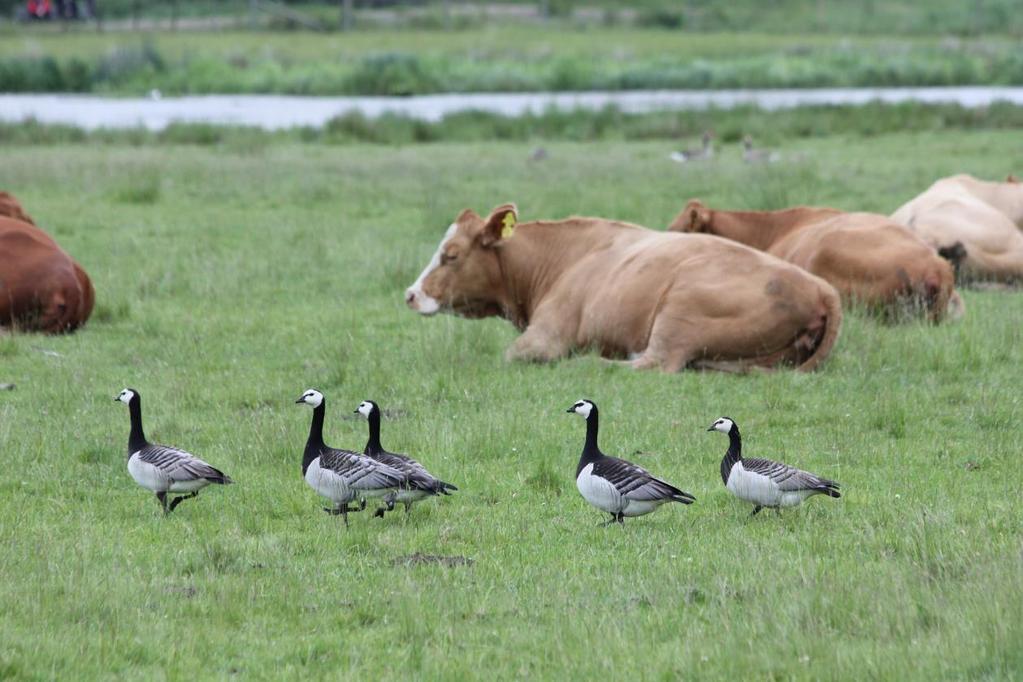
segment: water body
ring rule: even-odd
[[[154,91],[149,98],[116,98],[58,94],[44,95],[0,95],[0,120],[16,122],[31,118],[44,123],[70,124],[88,129],[142,127],[157,131],[174,122],[253,126],[266,129],[279,129],[300,126],[320,127],[334,117],[355,111],[372,118],[391,113],[434,122],[453,112],[476,110],[512,116],[549,110],[598,110],[611,104],[627,112],[706,109],[712,107],[727,109],[743,105],[754,105],[770,110],[809,105],[862,105],[873,101],[890,102],[954,103],[973,108],[1001,101],[1023,104],[1023,87],[954,87],[725,90],[707,91],[667,91],[445,94],[408,97],[320,97],[261,95],[218,95],[165,98]]]

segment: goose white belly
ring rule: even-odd
[[[394,487],[389,488],[381,488],[365,489],[353,488],[353,496],[369,499],[387,497],[394,495],[398,491],[399,496],[401,491]],[[400,497],[395,499],[401,499]]]
[[[622,511],[623,515],[627,517],[632,517],[644,515],[652,512],[668,500],[645,500],[641,501],[631,500],[627,498],[623,498],[625,505]]]
[[[320,495],[339,505],[352,501],[355,497],[355,491],[348,486],[344,479],[332,471],[321,467],[319,457],[316,457],[309,465],[305,473],[305,479],[308,485],[314,489]]]
[[[421,489],[399,489],[397,493],[396,502],[404,503],[405,502],[415,502],[423,499],[429,495],[429,492]]]
[[[780,506],[782,495],[777,484],[768,477],[757,473],[746,471],[743,466],[742,461],[738,461],[733,466],[729,474],[726,486],[729,491],[739,498],[757,505],[767,507],[775,507]]]
[[[789,507],[799,505],[808,497],[817,492],[812,490],[781,491],[777,483],[766,476],[745,470],[741,461],[737,461],[732,467],[726,485],[727,489],[739,498],[762,507]]]
[[[181,481],[175,481],[168,474],[152,464],[141,460],[138,452],[132,454],[128,461],[128,470],[133,479],[141,486],[154,492],[188,493],[197,491],[209,485],[210,481],[204,478]]]
[[[594,466],[591,462],[581,470],[576,480],[577,488],[585,500],[595,507],[603,511],[614,514],[622,512],[626,502],[611,482],[601,477],[591,474]]]

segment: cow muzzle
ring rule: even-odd
[[[435,299],[425,294],[422,290],[417,287],[411,287],[405,291],[405,302],[410,309],[424,315],[432,315],[438,312],[440,308],[439,302]]]

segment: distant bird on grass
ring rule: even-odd
[[[773,508],[780,513],[780,508],[797,506],[810,496],[822,494],[835,498],[841,497],[838,483],[775,461],[763,459],[743,459],[740,431],[731,418],[718,418],[707,431],[718,431],[729,435],[729,447],[721,463],[720,472],[722,480],[729,491],[738,498],[753,504],[754,509],[750,516],[754,516],[764,507]]]
[[[380,435],[381,410],[375,402],[367,400],[362,402],[354,412],[367,418],[369,427],[369,437],[363,453],[376,461],[403,472],[408,478],[408,486],[397,491],[396,496],[385,499],[387,512],[392,510],[395,502],[404,503],[406,516],[409,512],[412,504],[428,496],[449,495],[448,490],[458,490],[455,486],[438,479],[431,474],[417,461],[406,455],[386,451],[381,444]],[[379,507],[374,514],[381,517],[384,515],[385,507]]]
[[[408,478],[404,473],[354,451],[331,448],[323,442],[323,426],[325,414],[325,396],[319,391],[309,388],[295,402],[299,404],[307,404],[314,409],[309,435],[303,456],[302,467],[303,476],[309,486],[332,503],[332,507],[323,509],[329,514],[342,515],[346,528],[348,524],[348,512],[362,511],[366,505],[350,509],[349,504],[358,498],[395,496],[399,488],[407,486]]]
[[[624,518],[649,514],[666,502],[693,503],[695,498],[662,480],[656,478],[643,468],[624,460],[608,456],[602,453],[598,445],[598,408],[591,400],[580,400],[567,410],[583,417],[587,424],[586,439],[576,472],[577,487],[583,498],[593,506],[611,515],[605,526],[615,522],[624,523]]]
[[[712,143],[713,134],[707,130],[702,137],[702,147],[697,149],[693,149],[671,152],[668,158],[678,163],[685,163],[695,161],[713,159],[714,151]]]
[[[754,148],[751,135],[745,135],[743,139],[743,160],[747,163],[773,163],[778,161],[782,158],[779,153],[773,150],[765,149],[758,149]]]
[[[186,451],[172,447],[148,442],[143,431],[141,416],[141,398],[138,391],[126,387],[114,400],[128,404],[131,426],[128,444],[128,471],[139,485],[154,492],[165,513],[170,513],[183,501],[197,496],[199,490],[210,484],[226,485],[233,482],[227,475]],[[186,493],[169,501],[168,493]]]

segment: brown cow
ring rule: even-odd
[[[942,253],[959,259],[958,273],[963,280],[992,280],[1004,282],[1018,282],[1023,280],[1023,232],[1023,186],[1011,174],[1006,182],[986,182],[964,174],[940,179],[924,192],[902,206],[892,214],[892,220],[909,228]]]
[[[94,301],[94,289],[85,271],[57,245],[52,238],[36,226],[14,197],[5,192],[0,192],[0,326],[16,327],[25,331],[37,331],[56,333],[72,331],[83,324],[92,312]]]
[[[467,208],[449,228],[428,266],[406,293],[407,305],[425,316],[447,311],[471,318],[501,316],[523,331],[506,353],[511,360],[553,361],[580,349],[595,348],[606,358],[627,358],[630,367],[677,371],[687,367],[733,370],[793,363],[800,370],[812,370],[830,353],[839,333],[842,316],[839,294],[827,282],[768,255],[728,241],[700,235],[669,234],[606,219],[575,217],[559,221],[538,221],[516,225],[516,207],[510,203],[496,208],[485,220]]]
[[[848,213],[829,208],[801,207],[777,211],[727,211],[710,209],[698,200],[691,200],[669,227],[670,231],[707,233],[731,239],[767,252],[822,277],[836,287],[846,300],[861,302],[893,319],[900,319],[905,311],[924,306],[930,319],[937,321],[949,313],[956,318],[962,315],[964,305],[954,289],[953,268],[921,239],[883,215],[864,213]]]

